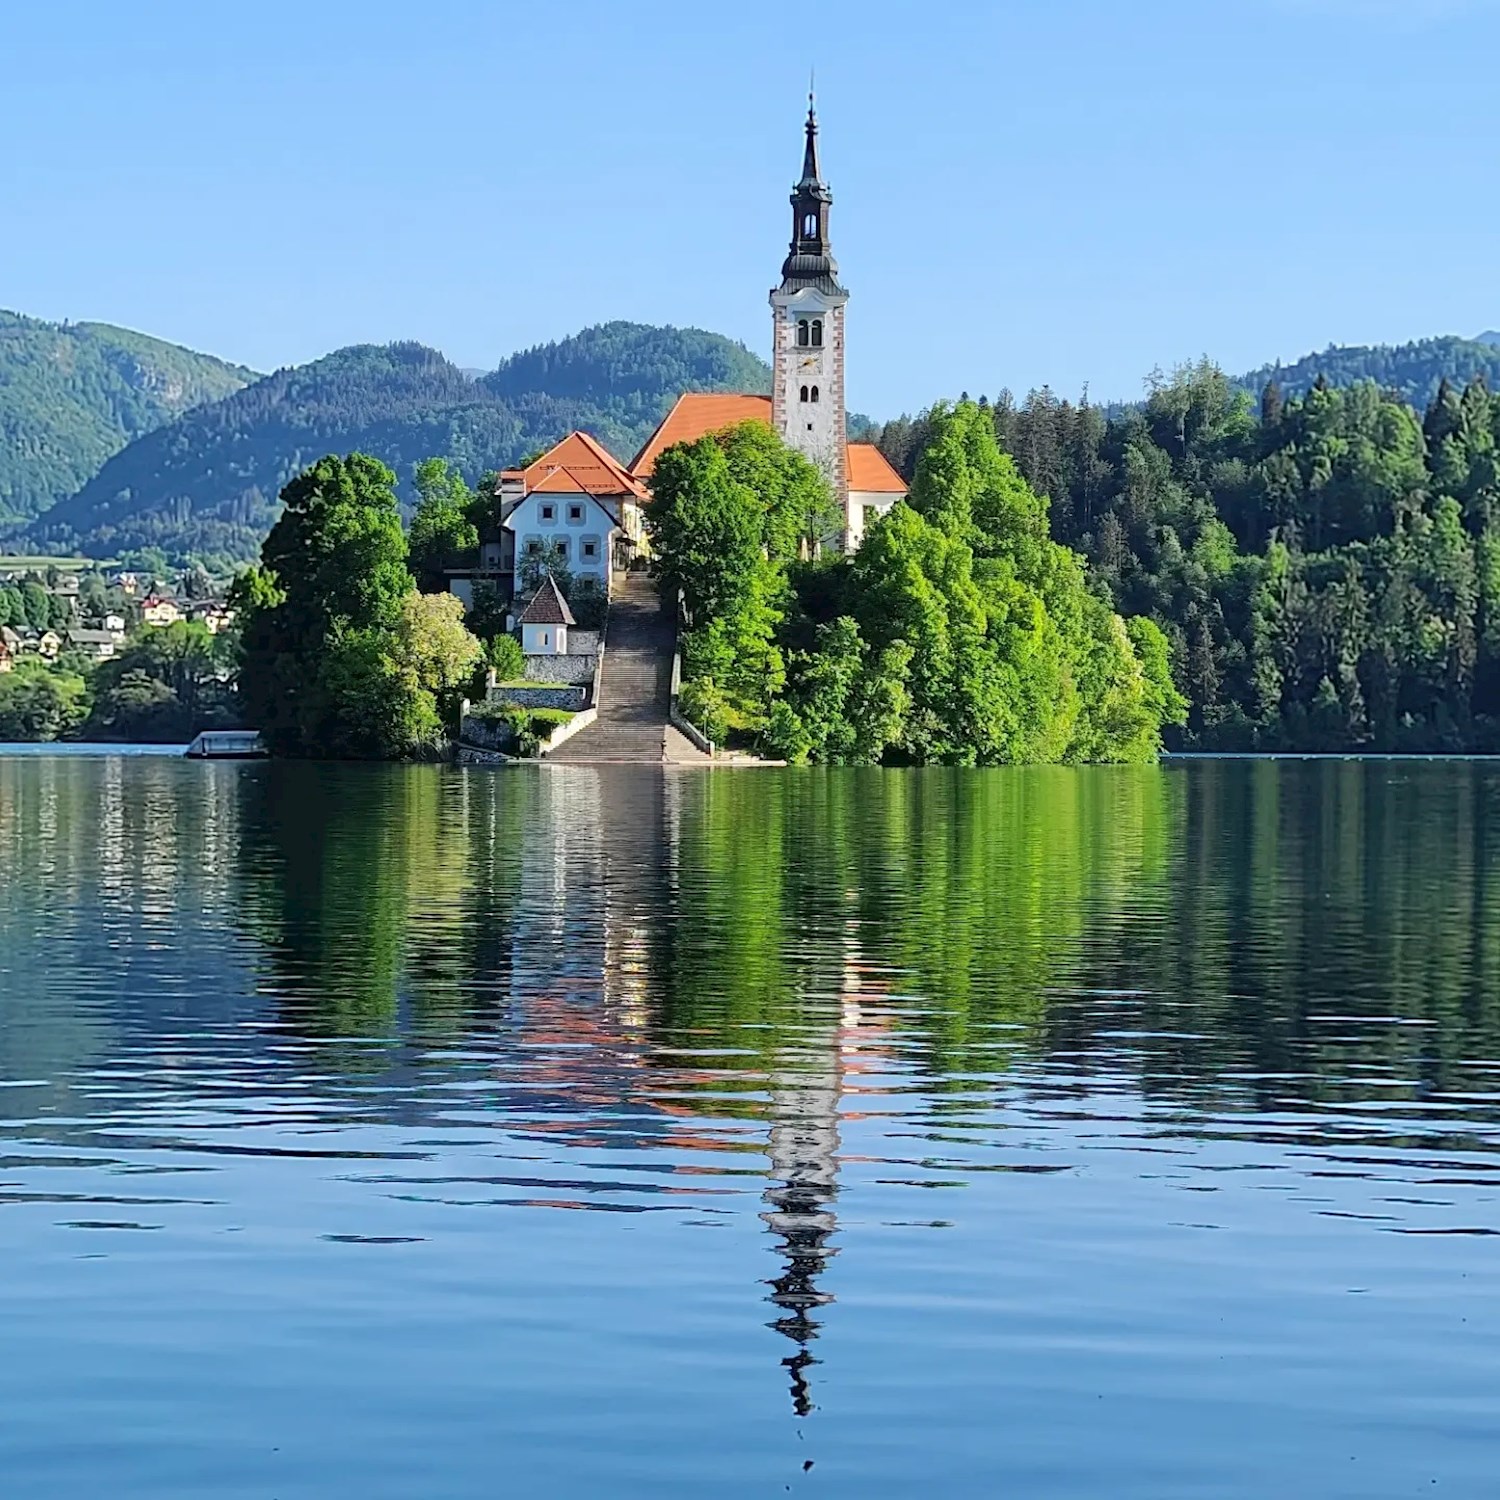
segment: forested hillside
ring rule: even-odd
[[[276,517],[280,490],[292,476],[324,454],[363,451],[379,455],[407,485],[416,462],[438,453],[453,460],[472,483],[484,469],[502,466],[580,426],[592,432],[618,453],[630,454],[643,440],[678,392],[687,389],[765,389],[770,381],[765,365],[737,343],[702,331],[612,323],[514,357],[477,382],[437,353],[418,344],[350,347],[302,367],[279,371],[132,444],[114,456],[86,485],[31,525],[26,542],[48,550],[81,550],[95,555],[148,546],[222,563],[250,560]]]
[[[1052,535],[1082,551],[1123,615],[1151,615],[1168,635],[1176,681],[1193,705],[1181,743],[1202,748],[1328,750],[1500,750],[1500,402],[1478,378],[1463,388],[1444,381],[1423,413],[1369,381],[1343,390],[1326,380],[1290,399],[1271,381],[1255,401],[1206,361],[1159,384],[1143,407],[1108,420],[1101,409],[1034,392],[1019,408],[1006,397],[989,408],[998,436],[1037,491],[1051,497]],[[880,441],[894,461],[910,471],[932,423],[920,418],[887,424]]]
[[[81,487],[113,453],[198,404],[223,398],[258,377],[252,371],[132,331],[97,323],[54,324],[0,310],[0,523],[33,516]]]
[[[677,395],[684,391],[715,390],[770,393],[770,370],[765,361],[742,345],[704,330],[649,326],[617,321],[587,329],[573,337],[517,353],[481,381],[488,390],[508,401],[522,403],[541,394],[591,415],[592,431],[626,459],[655,426]]]
[[[1340,389],[1369,380],[1420,410],[1430,403],[1444,379],[1461,387],[1481,375],[1492,388],[1500,389],[1500,340],[1490,333],[1471,340],[1448,336],[1428,339],[1397,346],[1335,346],[1287,365],[1269,365],[1238,378],[1234,383],[1256,396],[1273,379],[1286,397],[1305,394],[1320,377]]]

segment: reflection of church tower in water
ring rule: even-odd
[[[763,1197],[768,1207],[760,1216],[780,1242],[776,1250],[785,1263],[781,1273],[770,1281],[770,1299],[782,1312],[768,1325],[794,1342],[796,1349],[781,1361],[789,1373],[794,1410],[802,1417],[814,1410],[808,1370],[819,1362],[810,1348],[821,1332],[816,1310],[836,1300],[820,1283],[836,1248],[832,1242],[839,1226],[835,1207],[840,1189],[841,1111],[848,1072],[859,1070],[854,1058],[860,1018],[858,965],[846,964],[844,992],[837,1013],[810,1018],[801,1046],[780,1055],[768,1076],[770,1184]]]

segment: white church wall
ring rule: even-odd
[[[852,551],[858,548],[866,531],[868,515],[872,511],[883,517],[903,496],[888,492],[851,491],[848,498],[847,521],[848,550]]]

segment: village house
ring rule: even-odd
[[[117,613],[106,613],[101,622],[103,629],[109,632],[119,641],[123,641],[127,631],[127,623],[125,617]]]
[[[849,295],[839,280],[830,240],[831,191],[821,177],[816,116],[810,99],[806,123],[802,175],[791,193],[792,235],[778,285],[771,290],[773,394],[683,393],[628,466],[590,435],[575,430],[525,468],[502,472],[496,487],[495,524],[481,538],[477,559],[449,570],[450,589],[472,609],[477,585],[493,587],[502,603],[513,599],[531,561],[538,567],[560,563],[573,577],[594,576],[610,591],[613,576],[648,551],[641,517],[657,458],[664,449],[746,421],[764,422],[823,471],[842,519],[840,534],[826,540],[851,551],[859,546],[868,527],[907,494],[907,484],[874,444],[848,441],[845,399],[845,311]]]
[[[188,618],[193,622],[203,624],[210,634],[216,635],[231,626],[236,615],[223,602],[206,600],[192,602],[188,607]]]
[[[153,627],[165,627],[179,622],[182,618],[182,611],[176,600],[160,595],[151,595],[143,599],[141,607],[143,623]]]
[[[105,629],[80,628],[68,631],[68,644],[70,648],[95,661],[106,661],[115,657],[120,641],[115,634]]]
[[[55,658],[61,651],[64,643],[62,637],[57,631],[49,629],[35,636],[34,641],[34,650],[44,658],[50,660]]]
[[[647,496],[647,489],[592,436],[575,430],[525,468],[502,471],[496,489],[497,526],[481,539],[477,564],[450,570],[450,590],[472,608],[476,583],[497,587],[504,601],[513,597],[530,561],[539,568],[559,564],[574,578],[590,577],[610,592],[614,573],[625,570],[644,540],[641,508]]]

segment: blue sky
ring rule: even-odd
[[[836,250],[850,291],[850,406],[884,416],[951,394],[1050,384],[1067,395],[1133,396],[1147,371],[1207,352],[1234,371],[1336,342],[1390,341],[1500,326],[1500,143],[1491,121],[1500,0],[1015,0],[937,5],[891,3],[788,5],[574,1],[523,6],[467,0],[264,0],[253,6],[11,1],[0,8],[0,305],[43,317],[111,320],[269,370],[351,342],[419,338],[466,365],[491,367],[507,352],[611,317],[699,325],[766,346],[769,290],[785,250],[807,72],[815,63]]]

